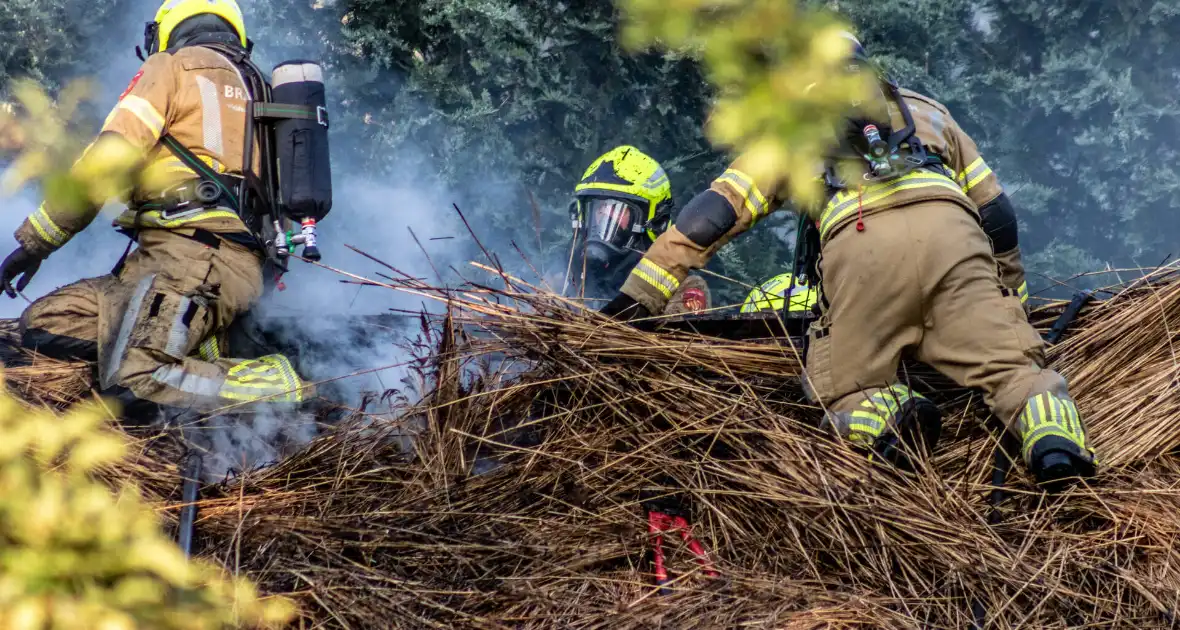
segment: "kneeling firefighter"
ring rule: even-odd
[[[1001,282],[993,251],[1016,243],[1000,243],[981,226],[981,215],[1012,214],[1011,205],[994,174],[945,107],[930,98],[898,87],[874,69],[856,38],[846,34],[851,50],[850,71],[872,68],[880,78],[881,98],[859,105],[828,156],[823,156],[827,200],[808,214],[818,222],[822,254],[819,261],[822,315],[810,326],[805,363],[810,395],[827,409],[826,422],[840,436],[900,466],[913,464],[905,453],[934,446],[942,427],[939,408],[898,380],[897,369],[904,350],[963,385],[983,389],[987,406],[1021,439],[1023,459],[1040,482],[1050,489],[1095,473],[1096,458],[1064,378],[1043,365],[1043,343],[1025,317],[1020,292]],[[668,231],[657,240],[604,313],[622,320],[661,309],[667,287],[652,285],[650,277],[678,279],[705,264],[717,248],[781,206],[789,194],[784,181],[755,181],[746,174],[748,156],[741,156],[711,187],[691,200]]]
[[[315,223],[331,209],[331,194],[322,72],[316,64],[290,61],[275,68],[272,87],[249,59],[251,48],[240,9],[234,0],[168,0],[147,26],[145,40],[148,57],[107,119],[97,142],[126,142],[145,156],[138,183],[128,196],[128,209],[114,221],[138,246],[109,275],[78,281],[36,300],[21,316],[22,345],[48,356],[96,361],[100,391],[121,401],[127,418],[148,419],[158,411],[206,412],[242,402],[299,403],[312,394],[286,356],[275,354],[251,360],[223,359],[210,342],[262,295],[264,264],[282,270],[289,246],[285,228],[295,219],[303,225],[294,240],[305,245],[303,256],[316,259]],[[20,246],[0,266],[0,281],[11,298],[26,286],[42,261],[95,219],[100,207],[60,208],[47,201],[15,231]]]
[[[575,198],[570,207],[574,238],[570,274],[575,280],[577,294],[590,299],[606,299],[615,295],[645,251],[668,227],[674,207],[669,179],[659,163],[635,147],[621,145],[602,155],[589,166],[575,189]],[[707,284],[700,276],[693,274],[687,276],[675,289],[664,292],[665,304],[660,313],[671,315],[707,310],[711,303]],[[658,287],[665,288],[671,284],[659,278],[652,278]]]

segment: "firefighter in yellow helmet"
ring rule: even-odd
[[[140,418],[164,410],[206,411],[241,402],[298,403],[311,393],[285,356],[273,355],[246,361],[223,358],[213,339],[261,295],[263,254],[255,236],[240,216],[234,191],[245,175],[259,173],[259,151],[254,150],[252,164],[246,164],[246,124],[252,92],[239,69],[250,47],[241,10],[234,0],[167,0],[146,28],[146,59],[107,118],[97,142],[124,142],[145,155],[142,184],[127,195],[128,208],[114,222],[139,245],[110,275],[77,281],[36,300],[21,316],[22,345],[48,356],[96,361],[100,391],[121,401],[129,417]],[[20,246],[0,265],[0,282],[11,297],[26,286],[41,262],[94,220],[100,208],[58,208],[47,200],[14,233]],[[188,163],[207,172],[205,181],[181,158],[185,151],[194,158]]]
[[[634,266],[655,239],[667,229],[674,207],[669,179],[657,161],[633,146],[619,146],[598,157],[586,170],[576,188],[570,210],[575,239],[570,274],[576,281],[577,293],[591,299],[612,297],[623,284]],[[668,293],[663,313],[672,315],[705,310],[709,307],[710,297],[707,285],[698,275],[689,275],[675,291]]]
[[[1022,457],[1040,483],[1051,489],[1094,474],[1097,460],[1064,377],[1043,365],[1043,342],[1025,318],[1021,292],[998,273],[996,253],[1016,243],[993,244],[980,220],[999,208],[1012,209],[996,176],[946,108],[929,97],[902,89],[879,73],[880,98],[856,105],[859,111],[834,138],[831,153],[815,157],[828,189],[825,203],[807,211],[818,223],[821,251],[819,266],[824,312],[810,327],[806,360],[808,392],[826,408],[826,422],[838,435],[900,466],[912,465],[909,453],[934,447],[942,427],[939,408],[897,379],[901,354],[909,353],[965,386],[982,388],[986,404],[1022,442]],[[656,241],[603,314],[624,320],[661,309],[666,295],[690,269],[703,267],[718,248],[782,206],[789,195],[789,181],[757,181],[747,174],[750,156],[739,156],[727,171],[686,205],[671,228]],[[849,70],[876,69],[854,36],[846,34],[850,49]]]
[[[795,275],[789,272],[775,276],[751,290],[740,309],[740,313],[754,313],[760,311],[770,311],[779,312],[785,310],[789,313],[810,313],[818,303],[819,293],[818,289],[802,281],[797,281]]]

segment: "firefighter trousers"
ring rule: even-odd
[[[58,289],[32,303],[21,316],[22,345],[48,356],[96,361],[100,392],[128,403],[143,401],[167,407],[204,412],[239,403],[260,400],[283,403],[300,403],[306,391],[288,359],[278,354],[251,360],[220,358],[215,338],[260,297],[262,289],[262,264],[259,256],[243,246],[213,237],[198,240],[173,231],[152,229],[141,231],[137,247],[118,274],[86,279]]]
[[[1063,432],[1086,451],[1084,430],[1062,376],[1044,367],[1043,342],[1026,319],[1019,296],[1002,286],[987,236],[973,216],[957,204],[933,201],[913,204],[864,217],[864,231],[845,225],[823,244],[820,264],[823,292],[830,305],[810,331],[805,378],[811,394],[828,409],[828,420],[844,437],[863,444],[888,427],[899,407],[917,394],[898,381],[898,365],[904,352],[931,366],[963,386],[982,389],[988,407],[1028,446],[1046,432]]]

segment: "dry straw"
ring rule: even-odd
[[[203,554],[302,604],[306,628],[962,628],[1169,627],[1180,604],[1180,518],[1179,404],[1174,385],[1180,374],[1172,337],[1180,325],[1180,287],[1165,268],[1083,312],[1075,332],[1050,353],[1066,375],[1107,465],[1092,488],[1076,488],[1057,501],[1042,500],[1018,464],[996,524],[989,524],[994,439],[977,394],[959,389],[938,394],[948,418],[944,439],[929,468],[907,477],[882,469],[814,428],[820,412],[802,400],[797,351],[786,342],[716,341],[690,335],[645,332],[571,309],[571,303],[501,275],[493,287],[444,292],[410,279],[380,284],[447,303],[447,315],[430,328],[432,353],[417,366],[431,392],[407,410],[403,425],[422,426],[414,453],[404,453],[397,436],[406,426],[370,423],[345,425],[283,462],[206,491],[197,528]],[[662,598],[651,587],[641,490],[655,487],[692,499],[696,536],[711,549],[724,578],[705,580],[680,544],[669,545],[674,594]],[[148,490],[164,503],[177,492],[166,460],[148,458],[120,474],[149,477]],[[61,378],[23,386],[32,399],[55,401]],[[1033,314],[1046,327],[1064,305],[1052,303]]]

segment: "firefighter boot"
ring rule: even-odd
[[[916,460],[928,456],[934,449],[942,431],[941,412],[936,404],[925,398],[916,396],[902,403],[895,417],[895,428],[884,432],[874,442],[872,448],[874,459],[879,458],[906,472],[914,472]]]
[[[1048,435],[1038,440],[1032,447],[1029,457],[1029,465],[1038,485],[1051,495],[1065,490],[1079,481],[1093,477],[1096,471],[1093,457],[1082,453],[1076,444],[1067,438],[1056,435]]]

